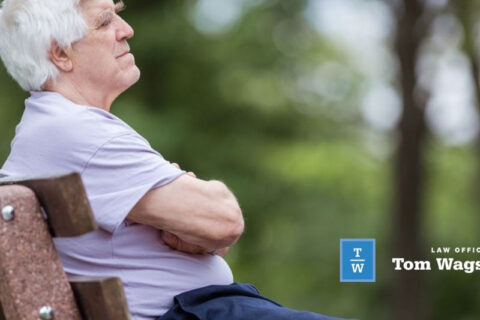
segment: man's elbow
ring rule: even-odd
[[[244,231],[244,220],[242,212],[238,204],[238,202],[233,209],[232,207],[232,209],[234,218],[232,220],[229,230],[230,230],[229,235],[232,244],[236,243],[243,233]]]
[[[220,248],[229,247],[236,243],[244,232],[244,220],[240,209],[237,205],[237,208],[232,209],[232,215],[228,222],[226,221],[221,227],[218,233],[218,238],[217,238]]]
[[[221,214],[223,217],[223,223],[219,226],[218,235],[218,239],[222,244],[223,247],[227,247],[232,245],[237,242],[240,237],[244,231],[244,220],[242,212],[240,207],[235,197],[231,192],[226,186],[222,184],[223,202],[222,210]]]

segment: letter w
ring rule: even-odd
[[[364,264],[352,264],[352,269],[354,273],[358,273],[356,272],[362,273],[363,271]]]

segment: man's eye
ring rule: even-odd
[[[108,25],[112,22],[113,18],[111,13],[106,13],[108,14],[103,15],[101,19],[99,25],[98,23],[98,28],[107,26]]]
[[[100,27],[103,27],[109,25],[111,23],[111,19],[107,19],[109,20],[104,20],[100,25]]]

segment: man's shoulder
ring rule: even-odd
[[[25,110],[21,120],[16,129],[15,136],[11,144],[11,152],[5,164],[9,172],[34,173],[41,174],[60,171],[81,171],[89,160],[94,156],[101,147],[113,139],[129,135],[134,136],[139,135],[130,126],[114,115],[104,110],[98,108],[76,105],[63,100],[57,101],[59,97],[52,95],[45,95],[27,101]]]
[[[20,123],[18,133],[19,138],[35,140],[42,144],[55,144],[59,146],[71,145],[73,146],[78,145],[82,146],[89,145],[93,147],[100,145],[113,138],[127,134],[137,134],[133,129],[117,117],[105,111],[91,107],[86,107],[75,110],[69,110],[69,112],[64,112],[58,113],[53,116],[39,116],[34,119]]]
[[[115,116],[111,116],[90,108],[82,108],[68,112],[60,112],[53,114],[31,114],[24,117],[18,126],[15,137],[12,142],[11,155],[18,159],[28,156],[36,165],[40,166],[49,163],[68,167],[74,164],[75,169],[82,168],[86,162],[101,146],[115,138],[130,135],[136,135],[135,131]]]
[[[136,133],[133,129],[120,119],[114,115],[106,111],[96,108],[90,107],[86,107],[73,113],[66,114],[62,117],[63,123],[60,125],[63,130],[68,131],[81,132],[88,135],[91,134],[102,137],[112,137],[129,132]]]

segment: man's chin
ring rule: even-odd
[[[135,73],[134,80],[132,84],[132,85],[136,83],[140,80],[141,73],[138,67],[136,65],[135,67]]]
[[[141,73],[138,67],[136,66],[134,66],[130,72],[130,74],[127,81],[126,82],[126,86],[124,90],[124,91],[131,87],[132,86],[140,80],[140,77]]]

